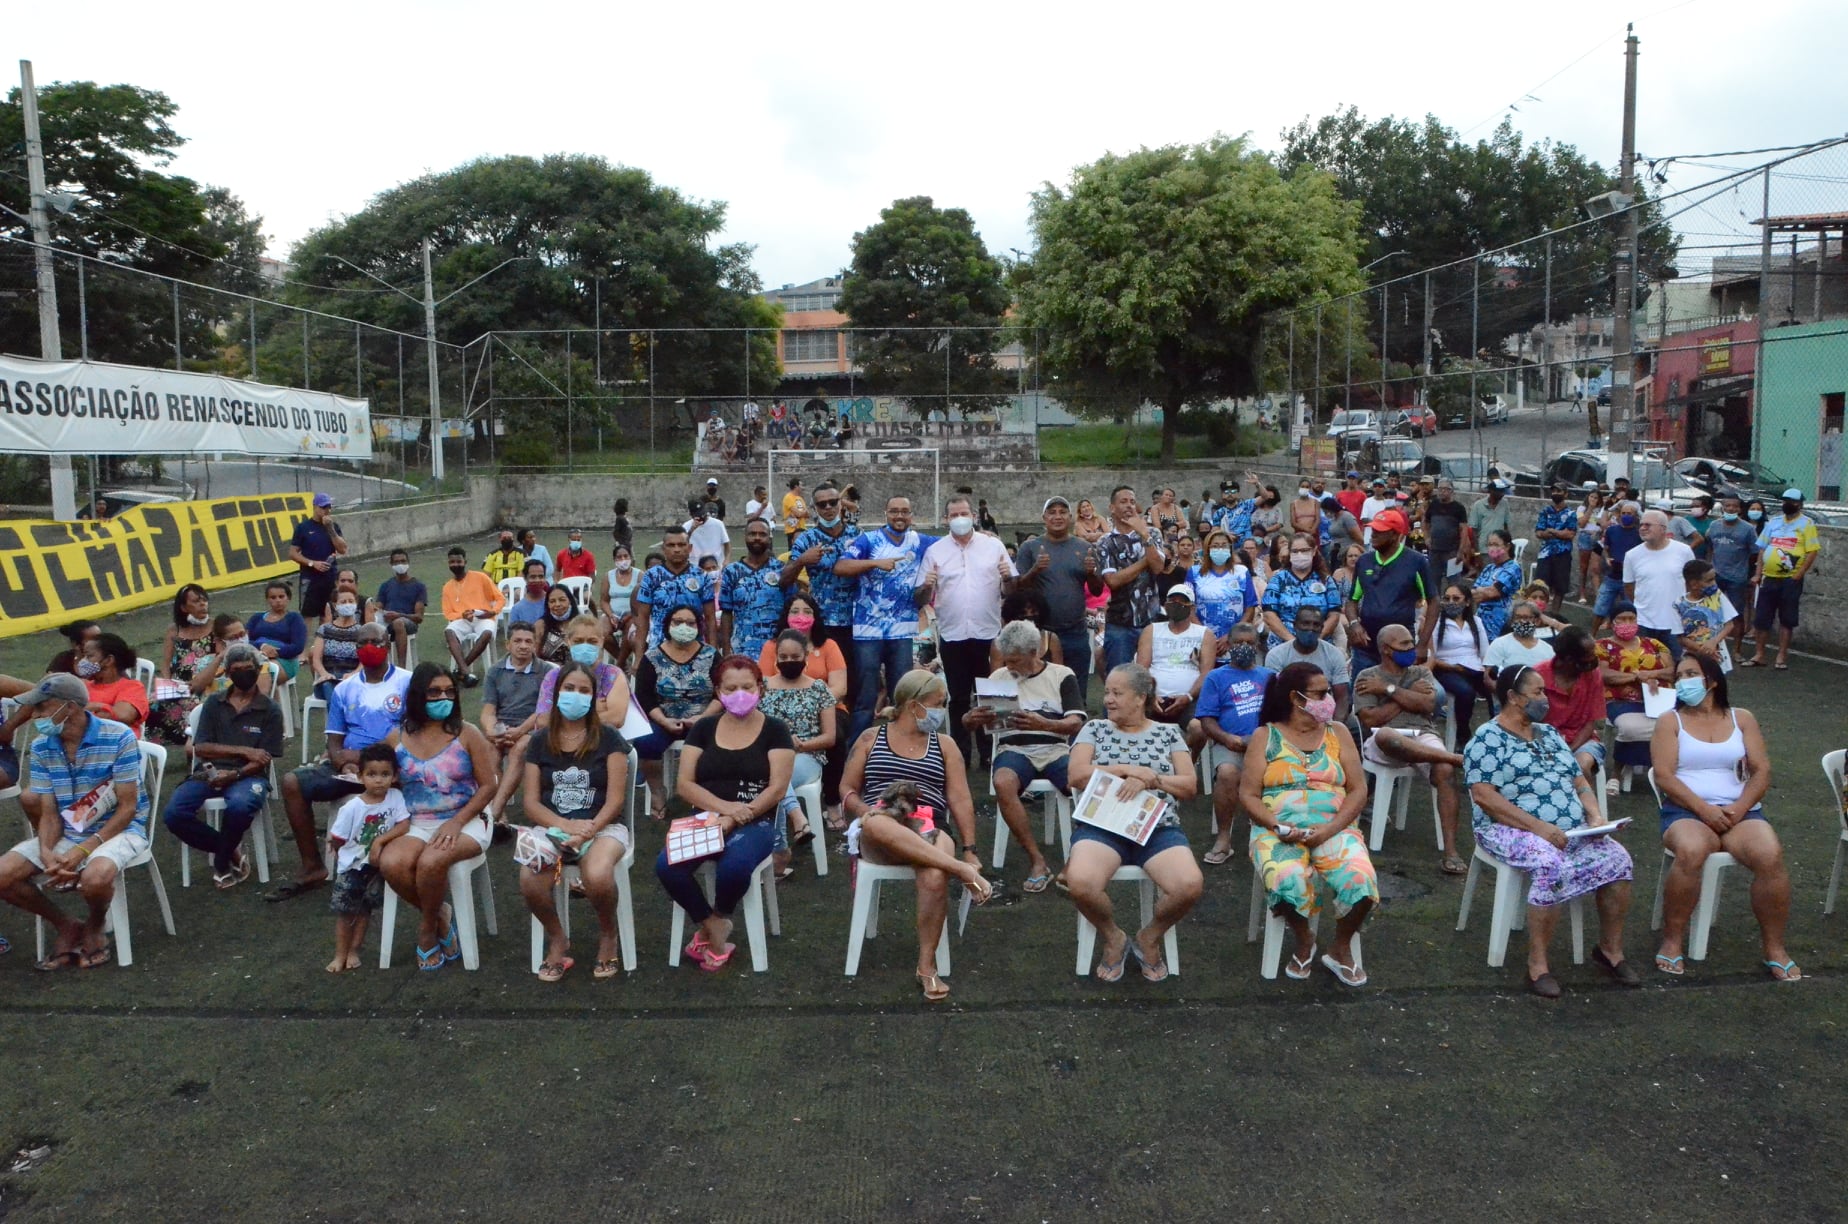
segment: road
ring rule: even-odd
[[[294,461],[202,460],[164,463],[165,476],[190,486],[194,497],[200,499],[280,492],[312,491],[328,493],[339,507],[384,500],[396,500],[415,493],[414,486],[396,480],[360,475],[329,466]]]
[[[1444,430],[1424,441],[1427,454],[1482,454],[1517,470],[1541,472],[1547,461],[1565,451],[1587,446],[1587,416],[1584,410],[1574,411],[1569,400],[1544,405],[1532,403],[1511,410],[1509,422],[1469,431]],[[1608,428],[1608,408],[1600,411],[1600,423]]]

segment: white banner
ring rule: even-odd
[[[213,375],[80,361],[54,362],[0,354],[0,454],[196,454],[217,452],[282,457],[371,458],[373,441],[367,400],[262,384]]]

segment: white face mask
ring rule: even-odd
[[[569,542],[569,550],[575,553],[581,551],[583,546],[581,541],[575,540]]]
[[[974,527],[974,520],[968,515],[958,515],[950,518],[948,524],[951,533],[958,538],[965,538],[972,534]]]
[[[357,604],[349,602],[336,604],[334,610],[337,616],[343,617],[351,617],[357,614]]]
[[[1291,552],[1290,557],[1290,563],[1293,569],[1302,570],[1310,568],[1313,563],[1313,554],[1305,552]]]
[[[407,563],[396,563],[391,566],[392,572],[398,576],[402,576],[407,575],[410,567]]]
[[[194,626],[202,626],[209,623],[210,617],[205,615],[194,616],[189,614],[186,618],[188,624]]]
[[[615,563],[615,568],[618,572],[625,573],[629,572],[632,567],[632,562],[627,559],[618,559]]]

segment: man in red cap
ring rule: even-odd
[[[1406,546],[1411,524],[1403,511],[1393,507],[1379,512],[1366,524],[1371,532],[1372,552],[1363,553],[1357,567],[1352,590],[1342,610],[1348,625],[1348,639],[1353,652],[1355,673],[1380,663],[1374,638],[1388,625],[1419,625],[1416,649],[1418,663],[1428,660],[1432,633],[1439,618],[1437,605],[1438,589],[1425,556]]]

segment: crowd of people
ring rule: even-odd
[[[619,974],[613,880],[635,845],[636,796],[659,819],[673,800],[717,825],[723,847],[703,860],[654,860],[658,882],[695,929],[684,954],[706,972],[730,961],[734,914],[765,863],[787,879],[814,837],[833,837],[855,857],[916,872],[919,988],[927,1001],[948,997],[934,960],[953,882],[980,904],[1001,885],[980,863],[974,779],[987,773],[999,819],[1025,858],[1024,894],[1061,890],[1098,933],[1097,978],[1168,976],[1164,939],[1200,898],[1207,868],[1233,861],[1241,821],[1264,904],[1291,932],[1290,979],[1324,969],[1349,988],[1369,981],[1354,942],[1380,894],[1361,819],[1375,774],[1416,775],[1435,791],[1441,875],[1466,875],[1465,810],[1475,850],[1528,874],[1529,989],[1558,997],[1546,950],[1561,905],[1591,895],[1602,922],[1595,963],[1625,986],[1643,980],[1622,949],[1633,864],[1620,841],[1600,831],[1618,771],[1654,769],[1669,869],[1656,970],[1680,975],[1704,858],[1723,849],[1751,871],[1766,970],[1782,981],[1801,976],[1782,941],[1790,887],[1762,802],[1771,772],[1758,723],[1727,694],[1733,664],[1785,666],[1817,537],[1793,488],[1772,518],[1756,503],[1643,508],[1627,489],[1551,490],[1528,540],[1517,541],[1505,482],[1466,505],[1449,481],[1363,480],[1351,471],[1338,489],[1304,476],[1290,499],[1252,473],[1193,504],[1120,486],[1101,502],[1047,498],[1038,532],[1007,546],[982,500],[959,490],[940,508],[946,533],[920,531],[909,497],[888,496],[880,523],[862,525],[858,490],[793,481],[777,505],[760,486],[734,529],[712,481],[637,561],[627,501],[619,501],[607,569],[575,529],[552,554],[531,531],[504,530],[479,564],[458,545],[438,594],[443,649],[406,668],[432,601],[404,549],[389,554],[390,577],[367,596],[324,497],[292,541],[301,597],[279,580],[248,618],[219,613],[198,585],[179,590],[149,680],[123,639],[80,621],[41,681],[0,680],[16,707],[0,730],[0,772],[27,778],[20,797],[36,832],[0,859],[0,898],[56,928],[45,970],[101,964],[110,955],[103,924],[117,873],[147,852],[152,819],[210,857],[215,885],[234,889],[250,875],[244,834],[278,791],[302,864],[270,900],[328,890],[337,925],[332,973],[356,968],[367,921],[389,889],[418,912],[417,968],[432,972],[459,958],[449,870],[511,839],[525,901],[546,935],[538,978],[555,983],[575,966],[555,892],[568,866],[599,919],[594,977]],[[1080,820],[1058,865],[1038,843],[1027,808],[1040,784],[1074,796],[1101,773],[1122,797],[1159,796],[1141,841]],[[325,754],[282,773],[283,711],[300,684],[326,703]],[[1119,925],[1106,886],[1125,865],[1146,872],[1160,899],[1139,930]],[[154,813],[140,764],[143,739],[185,753],[183,777]],[[1210,797],[1214,839],[1197,859],[1179,805]],[[1316,919],[1327,892],[1337,919],[1324,952]],[[1564,619],[1571,600],[1591,604],[1590,631]],[[463,718],[463,690],[484,687],[478,721]],[[74,918],[53,898],[75,889],[88,911]],[[820,790],[817,828],[797,791]],[[13,755],[14,733],[31,725],[30,751]],[[314,805],[335,804],[323,836]]]

